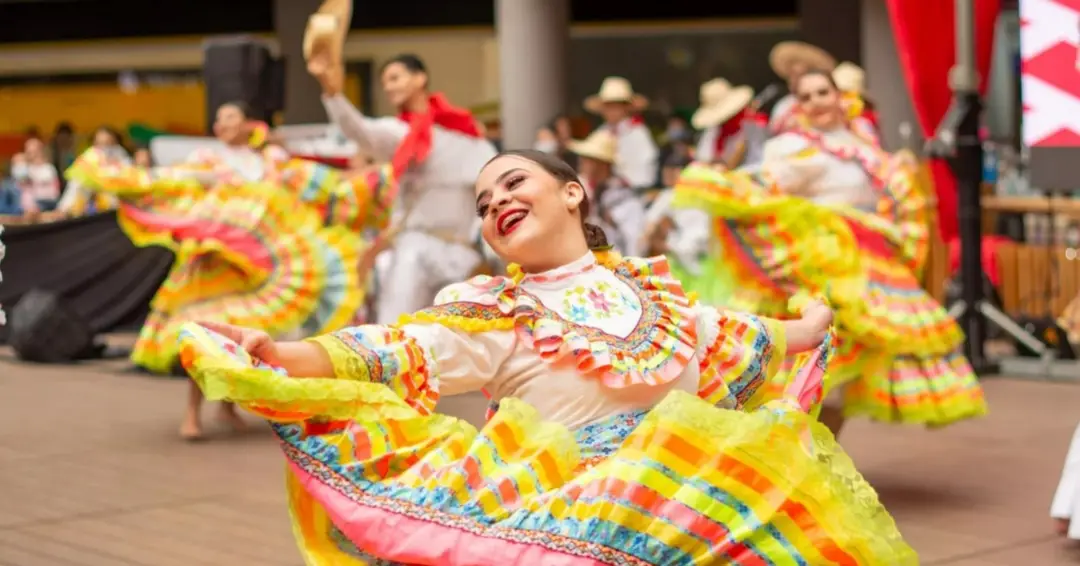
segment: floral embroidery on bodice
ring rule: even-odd
[[[553,271],[533,276],[525,276],[519,287],[532,295],[546,308],[557,313],[561,317],[576,324],[587,326],[620,338],[626,338],[633,332],[641,317],[641,302],[632,289],[612,272],[598,267],[594,256],[590,254],[578,261]]]

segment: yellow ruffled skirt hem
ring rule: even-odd
[[[253,360],[228,342],[193,324],[182,329],[182,360],[209,399],[230,400],[274,421],[289,464],[291,509],[300,546],[309,564],[362,564],[377,558],[403,564],[512,564],[620,565],[769,562],[775,564],[917,564],[917,559],[874,493],[824,427],[780,401],[752,413],[718,409],[691,395],[676,391],[650,411],[625,415],[575,431],[543,419],[535,409],[515,399],[505,399],[482,431],[444,415],[421,415],[384,385],[333,379],[295,379]]]

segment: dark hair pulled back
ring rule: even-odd
[[[503,156],[514,156],[533,162],[561,183],[581,183],[577,173],[571,166],[557,156],[546,152],[532,149],[516,149],[501,152],[487,162],[489,163]],[[582,229],[588,246],[591,250],[598,251],[610,249],[611,246],[603,229],[596,225],[586,221],[590,213],[590,203],[587,195],[584,195],[579,207]]]
[[[831,72],[818,68],[813,68],[803,72],[793,78],[793,91],[797,91],[803,80],[808,77],[813,76],[819,76],[825,78],[834,89],[839,89]]]

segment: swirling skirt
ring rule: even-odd
[[[248,358],[231,343],[193,324],[182,330],[182,359],[209,399],[229,399],[272,419],[287,460],[289,498],[295,533],[306,562],[312,566],[371,564],[582,566],[719,564],[906,565],[918,562],[873,492],[825,428],[780,400],[751,413],[718,409],[687,393],[672,393],[651,411],[627,414],[574,432],[542,418],[533,408],[515,399],[506,399],[481,431],[451,416],[419,414],[382,384],[326,379],[294,379]]]
[[[121,226],[136,245],[160,245],[176,252],[176,264],[154,298],[151,315],[143,326],[131,357],[137,365],[156,372],[169,372],[176,360],[178,326],[193,320],[236,324],[261,328],[275,335],[294,331],[325,332],[346,326],[364,302],[364,286],[357,268],[367,243],[358,235],[343,227],[324,227],[318,213],[287,192],[263,183],[242,186],[221,187],[180,207],[171,207],[152,201],[123,202],[118,209]]]
[[[828,388],[844,387],[845,413],[850,416],[865,415],[880,421],[916,423],[938,426],[985,414],[987,407],[973,370],[961,352],[963,333],[942,306],[925,292],[908,266],[904,265],[884,238],[839,212],[793,197],[749,198],[737,185],[726,186],[722,177],[710,181],[707,198],[716,217],[714,226],[724,261],[718,268],[735,279],[739,300],[736,307],[767,316],[785,317],[789,299],[799,294],[826,295],[836,310],[839,345],[830,365]]]

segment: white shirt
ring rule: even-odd
[[[645,207],[638,195],[617,178],[611,178],[608,182],[609,186],[602,192],[599,202],[593,202],[589,221],[602,228],[613,247],[621,253],[628,256],[640,256],[644,254],[642,236],[645,225]],[[601,210],[609,217],[613,225],[602,219]]]
[[[825,151],[818,150],[801,155],[804,151],[813,147],[809,139],[795,132],[787,132],[772,138],[765,146],[763,169],[782,185],[804,179],[808,184],[806,197],[818,204],[827,205],[848,205],[858,207],[873,207],[878,201],[870,176],[859,162],[843,159]],[[867,143],[844,127],[832,132],[824,133],[823,137],[827,143],[860,151],[872,150]]]
[[[432,135],[432,147],[426,161],[405,173],[400,180],[399,206],[395,207],[395,223],[404,222],[404,229],[453,233],[463,241],[468,241],[476,217],[474,187],[478,175],[484,164],[496,155],[495,148],[488,140],[471,136],[434,125]],[[325,108],[332,121],[339,126],[343,134],[357,144],[360,150],[379,162],[390,162],[398,146],[410,130],[408,124],[396,117],[375,118],[364,116],[342,95],[322,98]]]
[[[617,140],[617,151],[614,171],[617,176],[625,180],[634,188],[652,187],[657,182],[659,151],[651,134],[644,123],[636,123],[632,118],[627,118],[614,127],[609,125],[601,126],[612,132]]]
[[[726,139],[721,152],[717,154],[717,139],[720,134],[721,126],[712,126],[703,132],[696,147],[695,160],[706,163],[713,163],[723,160],[725,164],[730,162],[739,150],[740,143],[746,143],[746,153],[741,163],[734,165],[739,166],[750,166],[761,162],[764,143],[768,136],[766,130],[757,124],[748,122],[744,122],[738,133]]]

